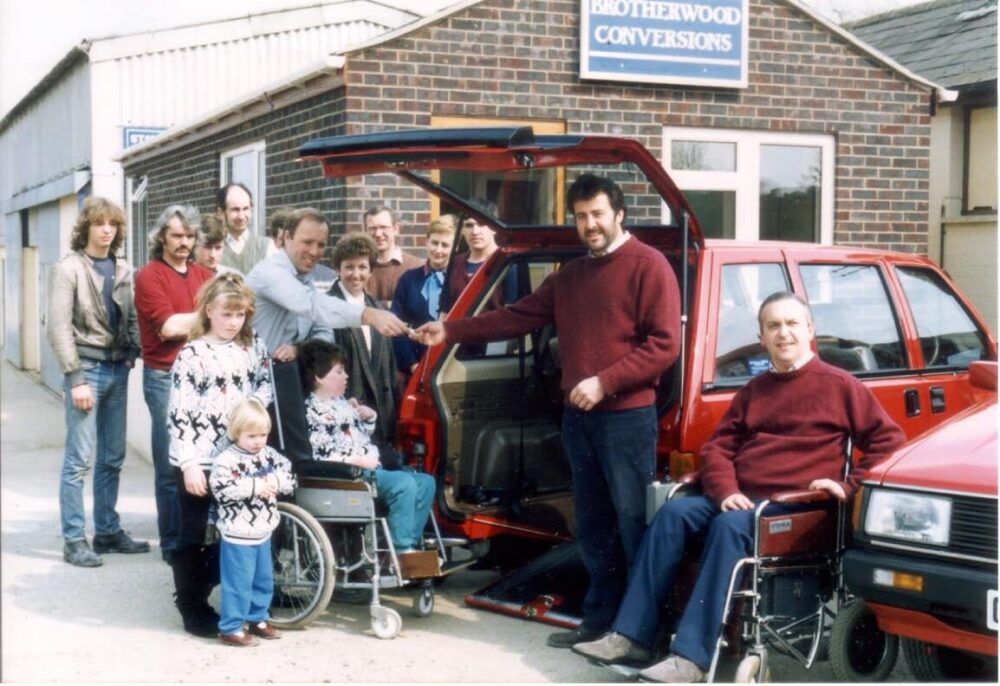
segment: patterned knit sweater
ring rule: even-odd
[[[262,479],[272,474],[276,476],[279,494],[291,494],[296,486],[296,479],[292,473],[289,460],[270,447],[265,447],[256,454],[248,452],[233,444],[215,457],[209,483],[217,504],[218,517],[216,525],[223,539],[236,544],[257,544],[267,540],[280,521],[276,498],[264,499],[257,495]]]
[[[168,417],[170,437],[170,463],[182,468],[195,462],[206,470],[211,469],[213,448],[226,436],[229,414],[244,399],[255,396],[266,406],[272,401],[272,391],[269,356],[263,343],[255,334],[252,345],[247,346],[235,340],[225,343],[213,343],[203,337],[187,343],[180,352],[172,367]]]
[[[341,462],[348,462],[357,457],[379,457],[378,447],[370,440],[376,423],[375,417],[367,421],[363,421],[356,410],[346,398],[324,399],[312,392],[306,399],[306,416],[314,460]]]

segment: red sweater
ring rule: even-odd
[[[561,389],[567,393],[583,380],[596,374],[607,395],[597,407],[599,411],[623,410],[650,405],[655,401],[655,388],[661,374],[675,362],[679,352],[680,300],[676,277],[663,255],[632,237],[612,253],[602,257],[585,257],[571,261],[546,279],[536,291],[510,306],[474,317],[444,322],[447,341],[473,343],[513,338],[554,322],[558,332],[562,370]]]
[[[715,432],[700,450],[700,476],[704,493],[718,503],[738,491],[753,499],[763,499],[781,491],[806,489],[812,480],[826,478],[841,483],[848,497],[852,496],[863,473],[886,458],[906,441],[904,433],[879,404],[870,390],[849,373],[826,363],[815,357],[800,369],[785,373],[768,372],[753,379],[738,392]],[[863,455],[853,466],[847,480],[843,482],[844,446],[848,436]]]
[[[172,340],[161,340],[159,333],[167,319],[174,314],[194,312],[195,308],[195,297],[201,285],[213,277],[213,273],[198,264],[189,263],[187,274],[181,274],[161,260],[153,260],[140,270],[135,276],[135,306],[137,314],[144,365],[153,369],[169,370],[180,350],[187,341],[183,338]]]

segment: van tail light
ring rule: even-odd
[[[427,469],[426,462],[429,450],[428,440],[429,436],[429,429],[428,422],[416,420],[398,422],[396,440],[402,453],[406,456],[407,462],[412,464],[419,470]]]
[[[677,451],[670,452],[668,467],[670,476],[674,481],[686,474],[696,471],[697,467],[697,461],[694,453]]]

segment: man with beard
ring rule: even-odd
[[[171,205],[164,210],[149,237],[151,261],[137,273],[135,281],[135,307],[137,312],[143,359],[143,393],[152,421],[152,447],[155,475],[155,491],[161,552],[164,560],[173,566],[177,595],[176,603],[188,632],[202,636],[215,635],[217,628],[218,616],[207,603],[207,598],[218,577],[215,547],[204,547],[204,531],[182,531],[182,519],[177,490],[178,478],[169,460],[168,406],[171,384],[171,368],[196,320],[195,297],[202,284],[214,277],[212,272],[194,262],[195,229],[201,220],[198,211],[191,206]]]

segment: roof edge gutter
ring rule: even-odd
[[[80,61],[88,59],[91,43],[85,40],[70,49],[64,57],[59,60],[40,81],[33,86],[0,120],[0,132],[6,129],[13,121],[17,117],[35,101],[39,99],[49,88]]]
[[[174,126],[143,143],[122,151],[112,156],[113,160],[123,163],[150,156],[159,150],[178,143],[183,139],[197,139],[196,134],[214,123],[221,122],[235,114],[239,113],[258,103],[274,104],[276,96],[295,89],[322,76],[341,72],[347,60],[343,55],[333,54],[306,68],[264,87],[261,91],[245,95],[212,111],[199,115],[196,119]]]

